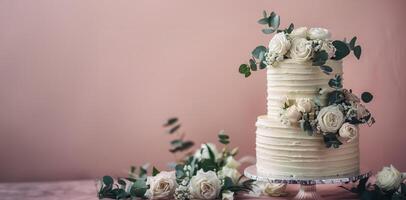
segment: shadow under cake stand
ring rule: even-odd
[[[263,176],[257,172],[256,164],[248,167],[244,170],[244,174],[247,178],[259,181],[273,183],[299,184],[300,184],[300,188],[293,200],[320,200],[324,199],[317,193],[316,184],[341,184],[356,181],[361,179],[366,178],[371,176],[371,172],[360,173],[356,174],[349,175],[335,176],[314,178],[310,179],[311,178],[297,178],[293,177],[271,176]]]

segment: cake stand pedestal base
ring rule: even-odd
[[[252,179],[258,181],[273,183],[298,184],[300,184],[300,188],[293,200],[320,200],[324,199],[317,193],[316,184],[342,184],[351,182],[366,178],[370,176],[372,172],[367,172],[361,173],[327,177],[307,178],[285,177],[268,175],[264,175],[257,172],[257,167],[254,165],[248,167],[244,170],[244,174],[247,178]]]
[[[317,193],[316,188],[316,184],[300,184],[300,188],[297,194],[296,195],[293,199],[294,200],[322,200],[323,198]]]

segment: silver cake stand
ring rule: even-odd
[[[337,176],[325,177],[321,177],[312,179],[308,178],[283,177],[279,176],[265,176],[258,173],[255,165],[253,165],[248,167],[244,170],[244,174],[247,178],[259,181],[273,183],[299,184],[300,184],[300,188],[293,200],[320,200],[324,199],[317,193],[316,184],[340,184],[347,183],[359,180],[371,176],[371,172],[367,172],[363,173],[348,175]]]

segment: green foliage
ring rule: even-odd
[[[252,52],[252,56],[256,58],[257,59],[261,59],[261,53],[263,57],[264,55],[267,50],[267,48],[266,47],[261,45],[262,46],[257,46]]]
[[[266,25],[268,27],[263,29],[262,28],[262,32],[266,34],[271,34],[277,30],[279,30],[278,29],[280,25],[280,16],[275,13],[276,12],[270,12],[272,13],[268,16],[265,10],[263,13],[263,19],[262,17],[259,21],[258,19],[258,23],[262,25]]]
[[[361,46],[356,46],[355,48],[354,46],[353,52],[357,59],[360,59],[361,53]]]
[[[159,174],[161,172],[155,167],[153,167],[152,172],[152,176],[155,176]]]
[[[343,144],[338,140],[337,135],[336,133],[327,133],[323,135],[323,138],[327,148],[332,148],[330,147],[339,148],[340,144],[341,145]]]
[[[373,95],[369,92],[363,92],[361,96],[362,101],[366,103],[368,103],[372,101],[373,97]]]
[[[328,53],[324,50],[316,52],[313,58],[312,65],[315,66],[323,66],[325,64],[328,59]]]
[[[339,104],[340,104],[345,101],[345,96],[343,92],[339,90],[334,90],[336,91],[333,91],[327,94],[328,104],[328,105]]]
[[[104,184],[107,185],[113,185],[114,181],[112,177],[108,176],[104,176],[103,179],[102,178]]]
[[[229,144],[230,140],[229,142],[229,136],[225,134],[225,133],[224,131],[220,131],[219,135],[218,133],[219,142],[225,145]]]
[[[257,65],[255,60],[253,59],[251,59],[249,60],[250,68],[252,71],[256,71],[257,69]]]
[[[340,75],[336,75],[334,78],[330,79],[328,83],[330,87],[331,87],[335,89],[341,89],[343,87],[342,82],[342,77]]]
[[[242,75],[243,73],[245,77],[249,77],[251,75],[251,71],[250,66],[249,68],[247,64],[241,64],[239,68],[239,71]]]
[[[178,121],[178,118],[176,117],[172,117],[171,119],[170,117],[164,125],[165,127],[170,126],[174,124]]]
[[[342,41],[338,40],[336,40],[332,42],[333,46],[336,48],[335,57],[332,59],[339,60],[340,60],[347,56],[350,52],[350,50],[346,43]]]
[[[194,144],[194,142],[185,140],[184,139],[183,135],[178,134],[178,138],[173,140],[170,142],[171,146],[172,147],[168,150],[172,153],[175,153],[185,151],[191,148]],[[181,127],[181,125],[179,122],[178,124],[179,120],[177,117],[172,117],[174,118],[169,118],[165,124],[164,123],[164,127],[168,128],[168,131],[166,131],[170,134],[173,134],[180,133],[178,132]]]
[[[330,75],[330,73],[334,70],[332,68],[326,65],[322,65],[321,67],[320,65],[320,68],[325,74]]]

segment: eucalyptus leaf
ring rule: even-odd
[[[254,71],[258,70],[257,69],[257,65],[254,59],[250,59],[249,61],[251,70]]]
[[[373,95],[369,92],[363,92],[361,96],[362,101],[366,103],[368,103],[372,101],[373,97]]]
[[[350,50],[345,42],[337,40],[336,40],[332,42],[333,45],[336,49],[335,55],[334,59],[336,60],[340,60],[347,56],[350,52]]]
[[[294,25],[292,22],[287,29],[284,31],[289,34],[294,30]]]
[[[250,76],[251,74],[251,72],[249,71],[244,74],[246,78]]]
[[[358,37],[353,37],[350,42],[349,45],[351,50],[353,50],[354,49],[357,38]]]
[[[159,174],[160,172],[157,168],[153,167],[152,172],[152,176],[155,176]]]
[[[277,30],[279,28],[280,24],[280,16],[278,15],[276,15],[270,19],[270,26],[275,30]]]
[[[322,65],[321,67],[320,65],[320,69],[325,73],[328,75],[334,70],[330,67],[326,65]]]
[[[264,25],[268,24],[268,19],[269,18],[265,17],[263,18],[259,20],[258,19],[258,23]]]
[[[126,182],[122,179],[118,179],[118,181],[117,181],[119,185],[126,186]]]
[[[255,58],[260,59],[261,59],[260,56],[262,52],[263,56],[267,50],[267,49],[266,47],[261,45],[262,46],[257,46],[252,52],[252,54]]]
[[[169,126],[175,124],[178,120],[178,118],[174,117],[173,118],[169,118],[165,124],[163,125],[165,126]]]
[[[181,126],[181,124],[179,124],[175,126],[169,130],[169,134],[172,134],[176,132]]]
[[[328,59],[328,53],[324,50],[320,51],[319,51],[315,53],[312,64],[314,66],[321,66],[325,64]]]
[[[276,29],[270,28],[268,29],[262,29],[262,32],[265,34],[273,34],[271,33],[275,32]]]
[[[264,9],[263,13],[263,17],[266,18],[267,17],[267,13]]]
[[[215,163],[216,160],[215,155],[213,151],[209,145],[207,144],[205,144],[208,151],[210,160]]]
[[[241,64],[239,68],[239,72],[243,74],[244,74],[248,71],[249,71],[247,64]]]
[[[104,176],[103,179],[102,178],[104,184],[107,185],[113,185],[114,181],[112,177],[110,176]]]
[[[356,46],[354,47],[353,52],[356,58],[359,59],[360,59],[361,53],[361,46],[357,45],[359,46]]]
[[[265,69],[267,66],[264,62],[262,59],[259,65],[260,70],[261,69]]]

